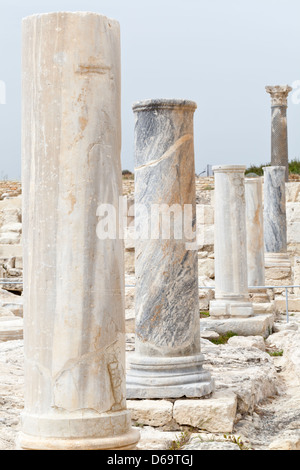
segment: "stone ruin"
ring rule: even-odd
[[[22,187],[0,193],[0,343],[24,338],[25,380],[24,408],[16,445],[17,449],[135,449],[139,444],[140,432],[131,422],[172,430],[187,426],[213,432],[232,432],[238,415],[252,411],[260,401],[277,393],[274,368],[265,355],[265,341],[276,329],[278,315],[286,312],[286,286],[298,286],[300,282],[299,182],[286,182],[285,164],[266,167],[263,178],[245,178],[245,165],[214,166],[214,178],[195,178],[193,131],[193,116],[197,104],[184,100],[148,100],[135,103],[135,180],[122,183],[120,157],[120,40],[118,23],[97,14],[80,12],[36,15],[23,20],[23,166]],[[187,206],[191,208],[192,237],[134,237],[136,229],[143,231],[148,221],[143,210],[161,204],[182,210]],[[122,236],[101,237],[98,222],[100,204],[118,208],[123,198],[121,216],[125,221],[125,250]],[[224,372],[230,361],[243,363],[243,354],[247,369],[252,362],[261,362],[262,366],[255,379],[257,393],[250,399],[231,369],[227,384]],[[243,344],[228,360],[225,348],[215,349],[204,341],[233,331],[238,335],[230,344]],[[300,311],[299,287],[289,289],[289,314]],[[42,54],[36,54],[36,39],[42,32],[44,37]],[[102,39],[94,42],[91,30]],[[116,234],[123,232],[117,223]]]

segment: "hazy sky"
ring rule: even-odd
[[[21,18],[32,14],[55,11],[94,11],[118,20],[121,26],[122,62],[122,168],[133,170],[133,122],[132,104],[136,101],[148,98],[182,98],[194,100],[198,106],[195,115],[195,148],[196,170],[199,174],[209,164],[262,164],[270,161],[270,97],[265,91],[265,85],[288,84],[298,86],[289,96],[288,120],[290,159],[300,157],[300,0],[58,0],[27,1],[23,0],[0,0],[0,80],[6,84],[6,104],[0,104],[0,178],[7,175],[11,179],[21,177]]]

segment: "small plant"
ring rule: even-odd
[[[262,168],[270,166],[270,163],[267,164],[263,164],[259,166],[253,165],[252,165],[246,169],[245,173],[246,175],[252,173],[256,174],[258,176],[263,176],[264,173]],[[289,162],[289,173],[297,175],[300,174],[300,161],[296,158]]]
[[[240,436],[236,437],[237,436],[233,435],[224,434],[223,437],[230,442],[231,442],[237,445],[240,449],[241,450],[251,450],[251,448],[246,446],[244,442],[242,440]]]
[[[283,356],[283,350],[268,350],[266,351],[270,356],[275,357],[279,357]]]
[[[210,339],[210,341],[217,345],[224,344],[226,344],[230,338],[234,336],[238,336],[237,333],[231,332],[233,331],[228,331],[228,332],[224,334],[219,336],[219,338],[215,339]]]
[[[134,174],[128,170],[123,170],[122,173],[122,178],[125,180],[134,180]]]
[[[292,174],[300,174],[300,161],[298,159],[294,159],[289,162],[289,172]]]
[[[183,431],[185,432],[181,432],[179,436],[176,436],[176,440],[172,441],[170,446],[169,449],[170,450],[178,450],[182,448],[183,446],[189,442],[191,436],[191,432],[187,431]]]
[[[209,311],[200,311],[200,318],[205,317],[209,317],[210,315]]]

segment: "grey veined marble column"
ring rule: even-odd
[[[181,226],[181,218],[186,204],[190,210],[190,229],[196,232],[195,180],[193,126],[193,117],[196,106],[194,102],[179,100],[146,100],[135,104],[133,108],[135,115],[135,219],[137,235],[136,246],[136,296],[136,350],[130,361],[130,368],[127,374],[127,398],[158,398],[199,397],[209,394],[213,389],[213,382],[209,372],[203,369],[204,358],[200,350],[200,335],[197,255],[196,242],[193,250],[188,248],[189,236],[185,236],[185,226],[182,234],[177,233]],[[159,232],[159,227],[168,232],[170,216],[172,210],[177,221],[168,233]],[[158,208],[161,212],[161,222],[153,215]]]
[[[245,194],[244,176],[246,167],[239,165],[213,166],[215,182],[215,300],[210,302],[210,315],[213,317],[225,318],[238,317],[248,317],[253,315],[253,307],[249,300],[248,285],[247,260],[247,248]]]
[[[285,181],[289,180],[288,148],[287,121],[287,99],[289,92],[293,89],[287,85],[267,86],[266,90],[271,96],[271,108],[272,112],[271,119],[271,166],[285,166]]]
[[[285,176],[285,167],[281,166],[264,167],[264,232],[265,258],[266,266],[278,265],[289,266],[290,264],[287,252],[287,233],[286,210]]]
[[[265,286],[265,271],[264,248],[263,208],[262,194],[263,192],[261,177],[245,178],[246,219],[247,243],[248,286]]]
[[[140,435],[131,428],[130,415],[126,408],[124,289],[123,243],[121,239],[100,239],[97,235],[97,210],[101,204],[109,204],[116,208],[122,192],[120,153],[120,46],[119,23],[95,13],[66,13],[62,12],[31,16],[23,20],[23,142],[22,146],[24,274],[25,404],[18,448],[34,450],[66,450],[133,449]]]

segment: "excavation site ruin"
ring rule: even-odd
[[[242,156],[239,164],[229,161],[211,166],[211,174],[197,175],[195,165],[195,116],[202,104],[187,98],[143,97],[132,104],[134,172],[121,167],[122,136],[121,101],[122,90],[120,25],[117,20],[92,12],[58,12],[29,15],[22,20],[22,180],[0,180],[0,450],[88,450],[137,451],[261,450],[300,450],[300,176],[290,171],[288,149],[288,106],[292,88],[289,84],[261,84],[269,103],[271,152],[261,174],[250,171]]]

